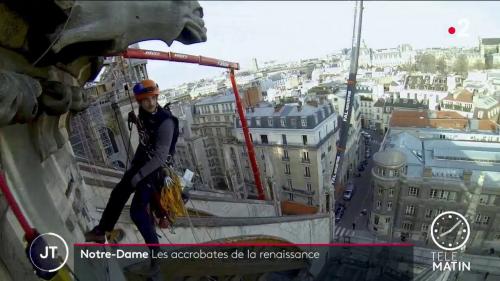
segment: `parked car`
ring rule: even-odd
[[[341,206],[337,208],[335,212],[335,221],[338,222],[340,221],[343,216],[345,211],[345,207],[343,206]]]

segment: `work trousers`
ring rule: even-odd
[[[153,200],[153,196],[155,191],[162,182],[161,177],[163,173],[161,167],[146,177],[137,184],[136,188],[132,188],[131,181],[132,177],[137,173],[138,169],[132,166],[124,175],[120,182],[116,185],[111,194],[98,226],[100,230],[108,231],[112,231],[123,209],[131,194],[135,192],[130,209],[130,215],[133,221],[136,225],[147,244],[158,244],[158,238],[154,224],[154,219],[151,212],[148,211],[148,207]]]

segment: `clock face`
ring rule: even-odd
[[[464,216],[459,213],[452,211],[448,211],[442,213],[435,218],[432,223],[430,229],[431,233],[431,237],[435,244],[441,249],[449,251],[453,251],[462,248],[467,242],[470,236],[470,226],[467,220]]]

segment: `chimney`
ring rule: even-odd
[[[472,171],[470,170],[465,170],[463,173],[463,179],[466,184],[470,183],[472,174]]]
[[[427,178],[431,178],[432,176],[432,168],[428,167],[425,167],[424,169],[423,176]]]

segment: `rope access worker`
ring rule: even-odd
[[[159,86],[152,80],[143,80],[134,86],[133,90],[136,101],[140,104],[138,118],[133,111],[129,115],[129,121],[136,123],[139,135],[139,144],[130,166],[123,177],[113,190],[98,225],[85,234],[85,241],[90,242],[104,243],[106,232],[112,231],[123,209],[131,194],[135,191],[130,210],[130,215],[147,244],[158,244],[159,242],[156,232],[152,212],[148,212],[149,203],[154,203],[154,192],[158,187],[163,185],[165,176],[163,170],[165,164],[172,165],[172,160],[178,135],[178,119],[169,111],[159,106],[157,100],[159,93]]]

